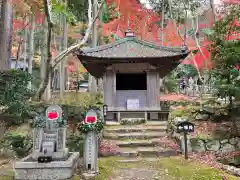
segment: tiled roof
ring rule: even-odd
[[[139,40],[138,40],[134,37],[130,37],[132,38],[125,38],[111,44],[99,46],[95,48],[89,48],[81,49],[80,54],[80,56],[86,56],[100,58],[151,58],[164,57],[168,57],[180,55],[186,53],[186,49],[183,47],[164,47],[155,45],[151,43]]]

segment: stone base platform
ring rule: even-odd
[[[75,171],[79,164],[79,152],[71,152],[66,160],[63,160],[53,161],[49,163],[39,163],[35,161],[31,161],[32,154],[15,163],[13,169],[14,167],[15,175],[15,180],[62,180],[71,179],[71,178],[75,172]]]

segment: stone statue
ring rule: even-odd
[[[63,120],[62,119],[62,110],[60,106],[56,105],[52,105],[46,109],[46,127],[44,128],[35,128],[33,132],[33,152],[32,157],[34,160],[38,160],[40,162],[50,162],[53,160],[63,159],[67,158],[68,153],[68,149],[66,147],[66,128],[59,128],[58,126],[58,122]]]

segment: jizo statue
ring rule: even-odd
[[[35,159],[39,161],[40,162],[49,162],[53,160],[54,159],[61,159],[67,156],[68,152],[68,148],[65,148],[66,136],[66,128],[59,128],[58,123],[62,121],[62,110],[60,106],[56,105],[52,105],[47,108],[46,113],[46,128],[36,129],[34,129],[34,133],[33,140],[35,143],[33,155],[33,159]],[[37,136],[35,135],[38,134]]]

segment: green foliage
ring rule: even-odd
[[[102,100],[102,96],[101,94],[91,95],[88,93],[81,93],[72,92],[65,94],[62,99],[54,98],[53,97],[52,104],[57,104],[62,108],[63,112],[63,117],[62,121],[58,121],[59,128],[60,127],[66,127],[67,123],[67,121],[72,120],[76,122],[82,122],[85,116],[86,112],[87,111],[91,108],[92,109],[96,109],[98,112],[102,107],[103,105]],[[45,116],[45,112],[48,106],[52,105],[51,104],[39,103],[35,104],[35,103],[31,105],[31,107],[32,112],[29,114],[33,119],[31,123],[32,128],[33,127],[45,127],[46,120]],[[100,120],[103,117],[99,117]]]
[[[198,8],[200,8],[206,4],[206,1],[204,0],[191,0],[185,1],[174,0],[170,1],[166,0],[161,1],[163,0],[158,1],[154,0],[149,0],[150,3],[154,10],[160,14],[161,14],[163,8],[164,6],[164,11],[166,16],[170,18],[171,18],[171,13],[173,18],[174,19],[178,21],[178,23],[182,24],[184,23],[186,10],[189,12],[189,11],[196,12]],[[171,10],[169,4],[171,1]],[[189,4],[189,9],[188,7]]]
[[[67,6],[66,7],[66,3],[61,2],[63,1],[56,0],[52,0],[52,13],[51,17],[56,24],[59,22],[60,15],[65,15],[67,19],[67,21],[73,24],[76,22],[76,18],[71,10],[73,10]]]
[[[123,125],[137,125],[146,123],[146,119],[142,118],[129,118],[131,119],[127,118],[124,118],[120,120],[120,124]]]
[[[116,10],[116,6],[117,7],[115,3],[111,4],[112,5],[107,5],[106,1],[103,6],[103,9],[102,20],[104,23],[108,23],[113,20],[117,18],[118,16],[119,18],[119,14]]]
[[[77,21],[86,22],[87,22],[88,18],[88,1],[86,0],[68,0],[68,6],[70,13],[71,11],[74,16],[75,16]]]
[[[110,21],[109,18],[110,20],[110,15],[108,9],[107,3],[105,2],[104,1],[103,9],[102,20],[104,23],[108,23]]]
[[[57,120],[56,123],[57,123],[57,127],[67,127],[67,121],[70,120],[76,120],[80,122],[83,120],[86,109],[79,107],[67,105],[60,105],[62,104],[58,105],[62,108],[63,112],[63,116],[61,120]],[[31,106],[32,110],[31,116],[32,114],[33,118],[32,116],[31,126],[33,128],[45,128],[46,126],[46,109],[52,104],[39,104]]]
[[[169,73],[171,74],[168,74],[165,78],[163,82],[163,84],[168,92],[173,93],[171,92],[176,92],[178,91],[179,81],[176,77],[177,76],[173,73]]]
[[[231,96],[239,97],[240,93],[240,75],[238,70],[236,70],[236,66],[240,64],[240,40],[235,40],[231,41],[226,39],[231,33],[235,32],[239,32],[240,28],[234,24],[234,20],[239,19],[240,8],[239,6],[235,6],[230,9],[228,14],[221,20],[216,22],[214,27],[210,30],[205,30],[209,40],[213,42],[210,47],[212,54],[212,58],[214,62],[215,67],[212,72],[212,76],[215,80],[214,84],[216,89],[219,96],[224,97],[229,96],[230,106],[232,106],[232,101]]]
[[[89,93],[88,93],[70,92],[68,93],[66,93],[63,98],[60,99],[59,97],[53,97],[51,102],[54,104],[59,104],[71,106],[75,106],[79,108],[80,107],[84,109],[88,109],[91,107],[95,107],[93,106],[99,107],[101,108],[103,104],[103,98],[102,94],[99,94],[93,95]]]
[[[5,146],[9,147],[14,151],[15,151],[17,156],[19,157],[23,157],[29,152],[32,147],[32,143],[30,138],[28,136],[24,136],[20,134],[16,133],[9,133],[5,135],[4,140],[6,142]]]
[[[89,73],[87,72],[86,71],[83,75],[84,80],[88,81],[89,79]]]
[[[96,132],[98,134],[101,132],[104,127],[104,122],[102,120],[98,120],[96,124],[86,124],[83,122],[81,122],[78,126],[79,131],[84,134],[86,134],[91,131]]]
[[[158,175],[157,178],[149,178],[154,179],[159,179],[163,180],[168,179],[173,179],[196,180],[222,180],[224,176],[229,180],[236,180],[240,178],[238,177],[232,176],[228,174],[214,168],[210,168],[208,165],[197,162],[193,160],[185,160],[178,156],[176,157],[164,157],[155,161],[152,161],[144,159],[137,162],[125,163],[118,163],[119,157],[100,158],[99,163],[99,168],[101,173],[96,177],[96,180],[105,180],[110,178],[108,177],[114,177],[115,173],[121,171],[124,167],[124,169],[128,168],[130,172],[135,168],[139,169],[140,168],[145,170],[153,167],[158,172],[165,172]],[[140,175],[136,173],[135,179]],[[127,175],[124,176],[123,179],[127,179]]]
[[[176,71],[178,77],[186,76],[193,77],[197,76],[198,74],[197,70],[193,65],[189,64],[180,64],[175,71]]]
[[[93,109],[96,111],[97,115],[97,120],[96,124],[87,124],[83,122],[85,121],[80,122],[78,125],[78,130],[83,134],[85,134],[91,131],[96,132],[98,134],[103,130],[104,126],[103,118],[101,113],[100,109],[92,108]]]
[[[105,44],[111,43],[110,42],[110,40],[108,36],[103,36],[103,40]]]
[[[201,107],[197,106],[188,105],[188,106],[183,107],[185,108],[181,108],[173,110],[170,112],[171,116],[170,115],[172,121],[175,117],[181,117],[183,119],[191,121],[196,119],[195,118],[197,114],[197,112],[201,109],[199,108]]]
[[[31,122],[31,127],[34,128],[46,128],[46,124],[47,118],[46,119],[45,115],[46,117],[45,112],[44,110],[43,112],[34,117],[34,118]],[[61,120],[57,120],[55,121],[56,125],[56,127],[62,128],[60,127],[65,127],[67,126],[67,122],[66,117],[63,116]]]
[[[0,72],[0,84],[1,82],[0,91],[0,105],[3,107],[2,112],[3,114],[11,116],[14,118],[18,117],[19,118],[27,111],[28,107],[27,101],[34,95],[33,91],[26,86],[28,86],[28,82],[32,80],[32,76],[28,73],[24,71],[20,70],[12,70],[8,71]]]
[[[83,157],[84,145],[84,137],[82,135],[78,135],[74,134],[75,135],[70,135],[67,139],[67,144],[66,144],[70,151],[71,152],[78,152],[80,153],[80,157]]]
[[[180,64],[176,69],[167,75],[164,79],[164,80],[163,84],[167,91],[170,92],[178,92],[180,79],[179,78],[183,77],[181,76],[196,77],[198,74],[197,69],[192,65],[188,64]]]

